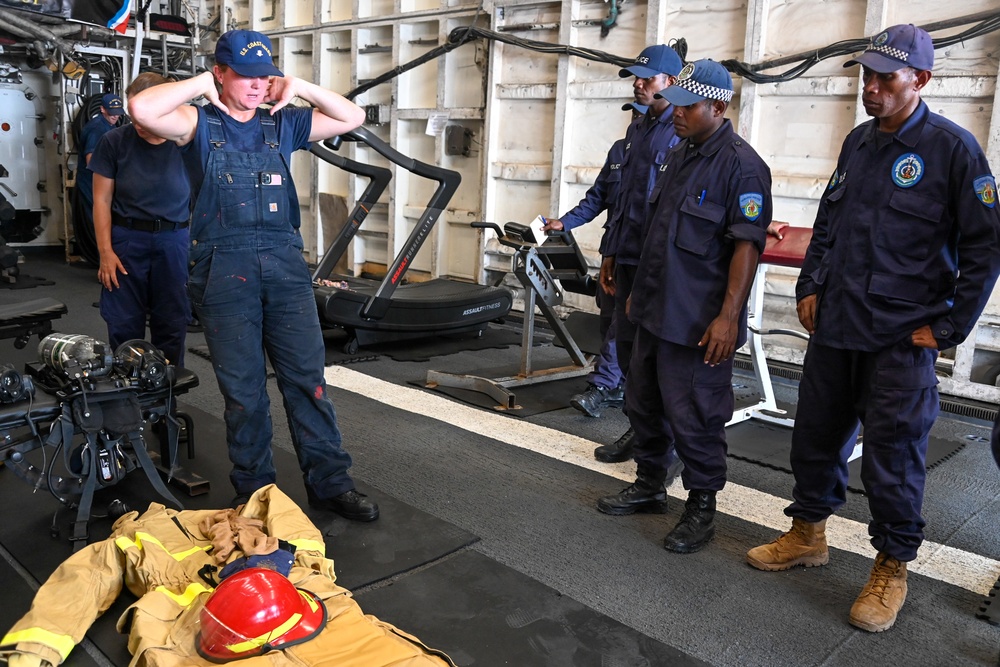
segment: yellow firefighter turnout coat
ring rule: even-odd
[[[192,667],[213,665],[196,652],[199,614],[212,589],[198,572],[213,562],[210,538],[200,532],[199,525],[219,510],[173,510],[155,502],[143,513],[131,512],[115,522],[111,536],[80,551],[62,563],[37,592],[30,610],[3,638],[1,651],[27,654],[58,666],[82,639],[92,622],[116,600],[124,584],[138,599],[118,621],[118,631],[129,635],[128,647],[133,657],[129,667]],[[243,508],[242,516],[263,520],[264,532],[295,545],[295,561],[289,578],[296,586],[316,593],[328,608],[328,624],[315,639],[288,648],[237,661],[240,667],[316,666],[321,667],[395,667],[454,666],[448,657],[423,645],[419,640],[363,612],[349,591],[335,584],[334,563],[325,557],[323,536],[296,504],[272,484],[257,491]]]

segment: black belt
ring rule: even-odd
[[[188,222],[172,222],[160,219],[148,220],[131,218],[113,214],[112,217],[112,224],[139,231],[149,232],[172,231],[188,227]]]

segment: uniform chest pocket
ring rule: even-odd
[[[725,216],[725,207],[703,200],[699,206],[700,196],[689,194],[684,200],[681,206],[675,240],[675,245],[684,250],[699,256],[704,256],[709,253],[715,240],[721,233]]]
[[[931,253],[936,252],[935,236],[939,229],[945,208],[943,202],[910,191],[896,190],[890,197],[889,206],[892,210],[877,230],[875,241],[877,245],[904,256],[922,260],[927,258]]]
[[[257,184],[256,174],[234,171],[221,171],[217,178],[221,219],[223,226],[228,227],[235,227],[252,224],[256,214]]]

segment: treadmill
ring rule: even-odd
[[[413,260],[458,187],[462,177],[458,172],[427,164],[403,155],[364,128],[358,128],[339,137],[312,144],[311,151],[321,159],[350,173],[368,178],[368,185],[356,204],[348,222],[333,240],[313,274],[314,291],[321,322],[326,326],[343,328],[350,335],[344,350],[353,355],[359,347],[381,342],[480,330],[489,322],[505,317],[513,306],[513,293],[508,287],[487,286],[441,278],[423,282],[405,283],[404,277]],[[333,274],[333,269],[344,254],[368,213],[390,181],[391,173],[388,169],[360,163],[337,153],[344,140],[364,143],[390,161],[416,175],[436,181],[438,185],[419,220],[382,280]],[[338,283],[334,286],[322,284],[324,280]]]

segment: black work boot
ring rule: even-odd
[[[590,417],[597,418],[601,416],[603,409],[607,403],[610,390],[604,387],[594,384],[589,384],[587,390],[579,394],[574,395],[570,400],[570,405],[577,410]]]
[[[595,459],[601,462],[610,463],[623,462],[632,459],[633,455],[634,435],[634,430],[630,427],[627,432],[616,441],[609,445],[603,445],[595,449],[594,453]]]
[[[661,514],[667,511],[666,493],[662,476],[656,476],[640,471],[635,482],[617,494],[601,497],[597,502],[597,507],[602,513],[621,516],[636,513],[648,513]]]
[[[671,532],[664,538],[664,548],[677,553],[692,553],[698,551],[713,539],[715,533],[714,520],[716,508],[716,495],[715,491],[691,490],[685,505],[685,509],[679,522]]]
[[[331,498],[321,498],[317,496],[307,487],[308,504],[312,507],[334,512],[347,519],[362,522],[368,522],[376,520],[379,516],[379,506],[364,494],[353,489]]]

